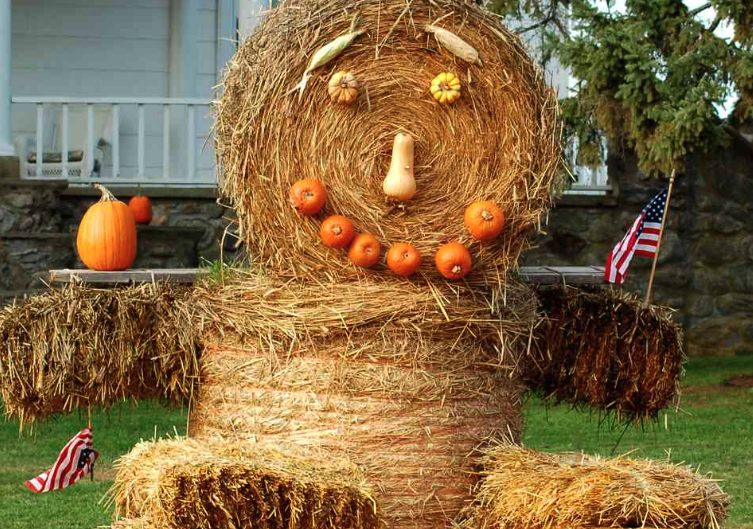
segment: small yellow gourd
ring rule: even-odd
[[[460,92],[461,84],[459,79],[452,73],[442,73],[433,79],[430,90],[434,98],[442,104],[453,104],[460,96]]]
[[[357,80],[354,74],[350,72],[339,71],[332,76],[328,84],[328,91],[331,101],[337,104],[348,105],[354,102],[358,95],[358,85]]]
[[[385,194],[394,199],[400,201],[406,201],[411,199],[416,193],[416,182],[414,176],[414,143],[413,139],[410,135],[403,133],[398,133],[395,137],[393,144],[392,157],[390,167],[387,175],[383,182],[383,190]]]

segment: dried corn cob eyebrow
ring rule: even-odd
[[[424,32],[433,34],[439,43],[457,57],[469,63],[483,66],[477,50],[455,34],[443,28],[433,25],[427,24],[424,28]]]
[[[312,71],[326,64],[341,54],[344,50],[348,48],[356,38],[365,32],[365,30],[355,30],[358,18],[354,16],[349,32],[338,37],[318,49],[311,58],[301,80],[288,94],[298,90],[300,99],[311,76]]]

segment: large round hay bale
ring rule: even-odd
[[[308,0],[287,0],[243,43],[230,63],[223,81],[224,92],[216,103],[216,149],[222,176],[221,193],[238,212],[242,235],[251,253],[271,274],[350,276],[364,273],[348,263],[345,251],[326,248],[319,240],[319,226],[326,215],[339,214],[352,219],[358,231],[376,234],[384,248],[402,240],[412,242],[423,255],[423,277],[439,277],[432,260],[440,244],[455,239],[469,246],[475,262],[470,280],[497,279],[516,261],[525,243],[525,235],[547,208],[559,179],[560,142],[556,97],[516,37],[501,26],[499,19],[470,2],[457,0]],[[400,205],[387,198],[381,187],[390,163],[393,139],[400,130],[414,136],[417,195]],[[473,201],[492,200],[504,210],[507,224],[501,236],[483,247],[470,237],[464,225],[464,211]],[[314,217],[301,217],[288,203],[290,185],[302,178],[317,178],[325,184],[328,194],[325,210]],[[352,24],[361,33],[341,54],[315,71],[301,95],[295,90],[316,51],[350,30]],[[347,107],[330,103],[326,86],[333,71],[353,71],[363,89],[354,105]],[[456,57],[424,28],[433,23],[463,39],[480,53],[481,61],[470,64]],[[452,72],[462,80],[461,97],[451,106],[438,104],[429,91],[432,79],[442,72]],[[385,266],[379,263],[370,273],[383,273]]]
[[[528,290],[509,285],[508,301],[518,301],[516,314],[503,308],[496,314],[479,301],[463,295],[447,299],[448,292],[432,292],[426,287],[407,288],[392,283],[322,284],[305,287],[295,282],[276,286],[260,279],[254,287],[242,283],[218,292],[207,292],[203,302],[214,306],[216,323],[206,327],[216,338],[213,345],[208,341],[202,360],[202,384],[189,419],[191,437],[239,440],[278,447],[297,445],[322,448],[356,463],[374,489],[381,515],[389,528],[444,528],[470,500],[477,478],[479,449],[501,439],[519,440],[521,429],[521,386],[510,374],[534,321],[524,300]],[[241,338],[233,346],[230,332]]]

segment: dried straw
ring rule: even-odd
[[[497,18],[468,0],[287,0],[269,16],[230,61],[222,83],[223,94],[215,104],[215,136],[222,195],[237,210],[244,239],[251,253],[268,273],[283,277],[350,277],[385,274],[384,263],[367,272],[350,265],[344,251],[326,248],[319,240],[319,225],[327,215],[340,214],[352,219],[358,231],[375,234],[385,249],[398,241],[412,242],[424,257],[420,275],[413,280],[440,279],[432,260],[439,244],[456,239],[470,247],[475,263],[469,281],[482,284],[504,280],[506,270],[516,263],[528,233],[551,204],[552,195],[561,182],[560,159],[560,130],[556,97],[516,36],[504,29]],[[388,170],[394,136],[400,130],[415,137],[417,195],[403,206],[389,201],[381,189]],[[465,207],[477,200],[493,200],[505,210],[507,225],[502,235],[493,243],[482,245],[471,240],[462,222]],[[300,217],[287,202],[291,184],[302,177],[323,180],[328,192],[326,210],[314,217]],[[333,61],[316,70],[302,98],[289,92],[297,85],[315,51],[348,32],[355,16],[363,33]],[[353,72],[364,89],[353,107],[332,105],[327,95],[327,80],[338,69]],[[423,30],[428,23],[452,32],[480,52],[484,66],[466,64]],[[463,83],[461,99],[451,106],[439,105],[429,94],[431,79],[445,70],[457,74]]]
[[[61,289],[30,297],[0,311],[0,391],[6,414],[20,418],[21,426],[51,415],[90,405],[110,405],[121,399],[159,397],[174,401],[186,401],[199,372],[198,349],[189,304],[182,302],[190,291],[163,284],[153,284],[108,290],[95,289],[72,284]]]
[[[139,519],[151,529],[217,529],[243,527],[293,529],[303,528],[364,529],[377,527],[376,504],[361,472],[349,461],[316,451],[297,449],[278,450],[271,447],[252,444],[183,439],[142,442],[117,462],[118,473],[109,498],[116,506],[116,515]]]
[[[472,519],[461,525],[467,527],[506,529],[636,528],[683,529],[717,529],[726,517],[729,500],[715,481],[686,466],[657,461],[629,459],[625,457],[609,459],[579,454],[551,454],[533,451],[512,445],[502,445],[489,452],[485,459],[485,476],[474,504],[468,512]]]
[[[535,345],[521,360],[520,370],[526,383],[555,403],[567,402],[577,407],[587,405],[605,412],[620,423],[655,419],[659,412],[679,400],[679,381],[683,373],[682,329],[671,319],[672,311],[665,307],[655,306],[643,307],[642,300],[631,294],[606,289],[562,288],[539,288],[537,296],[547,317],[537,328]]]
[[[217,437],[279,447],[303,445],[322,447],[357,464],[376,488],[383,519],[392,528],[427,528],[447,525],[472,497],[479,448],[504,438],[520,439],[521,425],[521,385],[512,377],[513,366],[527,344],[535,308],[528,288],[514,283],[507,284],[507,306],[483,298],[473,299],[469,291],[431,291],[425,286],[361,280],[351,283],[269,285],[270,281],[258,278],[196,295],[196,302],[203,314],[211,307],[215,312],[214,319],[205,321],[205,333],[216,337],[202,356],[202,388],[190,418],[190,436],[205,438]],[[232,335],[239,340],[233,347]]]

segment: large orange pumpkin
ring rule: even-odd
[[[137,224],[144,225],[150,224],[152,217],[152,204],[149,198],[139,193],[139,194],[131,198],[128,205],[134,215],[135,221]]]
[[[133,213],[126,204],[118,200],[103,186],[96,184],[102,195],[99,201],[88,209],[84,215],[79,225],[76,243],[79,255],[86,266],[93,270],[106,271],[125,270],[133,264],[136,254],[136,225]]]

